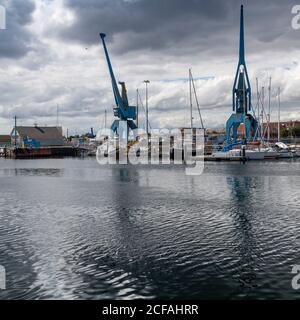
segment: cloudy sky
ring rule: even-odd
[[[109,51],[117,79],[126,82],[131,103],[135,103],[137,87],[143,100],[145,96],[143,80],[149,79],[149,115],[152,127],[174,127],[188,125],[189,107],[188,69],[192,68],[205,125],[209,127],[223,126],[231,111],[231,91],[238,58],[239,15],[241,1],[193,0],[0,0],[0,4],[6,8],[6,30],[0,30],[0,133],[7,133],[12,128],[14,114],[18,117],[19,124],[55,125],[57,105],[59,106],[59,122],[72,133],[87,132],[91,126],[97,129],[103,125],[105,108],[108,112],[108,121],[112,120],[113,95],[107,67],[98,32],[105,32]],[[265,1],[252,0],[243,2],[245,9],[246,59],[253,92],[253,104],[256,100],[255,78],[259,78],[259,87],[268,87],[268,79],[272,76],[272,99],[273,119],[277,120],[277,105],[275,93],[280,85],[282,93],[282,119],[300,119],[300,31],[291,28],[292,15],[291,8],[298,2],[277,0]],[[141,110],[141,123],[145,120]],[[195,108],[195,122],[198,120]]]

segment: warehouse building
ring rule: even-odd
[[[62,127],[47,127],[31,126],[33,127],[27,126],[18,126],[12,130],[10,138],[11,138],[11,144],[14,145],[16,144],[19,147],[30,148],[28,147],[34,148],[56,146],[64,146],[65,142],[64,138],[62,134]]]

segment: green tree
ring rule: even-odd
[[[300,137],[300,126],[297,126],[293,128],[292,131],[292,135],[297,138]]]
[[[290,136],[290,131],[288,129],[284,128],[285,129],[281,129],[281,136],[282,138],[286,138]]]

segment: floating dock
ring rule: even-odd
[[[81,149],[70,146],[60,146],[58,147],[52,147],[30,148],[9,148],[5,149],[5,152],[3,156],[7,158],[20,159],[46,158],[67,157],[75,157],[80,155],[81,153]]]

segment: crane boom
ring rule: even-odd
[[[106,37],[106,34],[102,33],[100,33],[100,37],[101,37],[104,50],[108,66],[112,84],[113,91],[115,99],[116,105],[121,108],[123,104],[122,98],[121,98],[119,90],[117,84],[112,67],[110,59],[106,45],[104,38]]]

